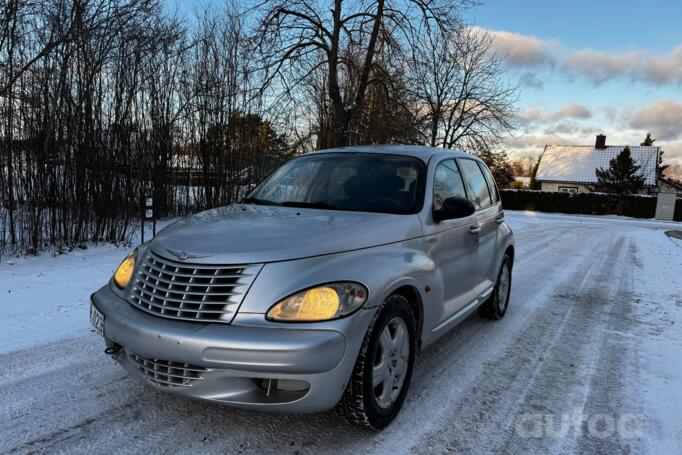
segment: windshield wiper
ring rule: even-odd
[[[320,201],[315,202],[291,201],[283,201],[280,205],[287,207],[313,208],[336,210],[341,209],[340,207],[326,202]]]
[[[281,204],[275,202],[258,198],[252,197],[245,197],[241,202],[241,203],[246,204],[267,205],[265,206],[277,206]]]

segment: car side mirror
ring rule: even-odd
[[[433,218],[436,223],[444,220],[463,218],[472,215],[476,210],[474,204],[467,198],[457,196],[448,198],[444,201],[441,209],[433,211]]]

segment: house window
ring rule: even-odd
[[[573,193],[577,193],[578,191],[578,187],[572,186],[558,186],[558,191],[560,192]]]

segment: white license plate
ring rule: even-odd
[[[92,303],[90,306],[90,320],[91,324],[94,328],[97,334],[104,337],[104,316]]]

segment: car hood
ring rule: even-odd
[[[419,236],[423,233],[418,215],[395,215],[387,214],[236,204],[199,213],[174,223],[160,232],[149,245],[156,254],[172,259],[185,253],[187,262],[210,264],[240,264],[273,262],[342,252],[397,242]]]

